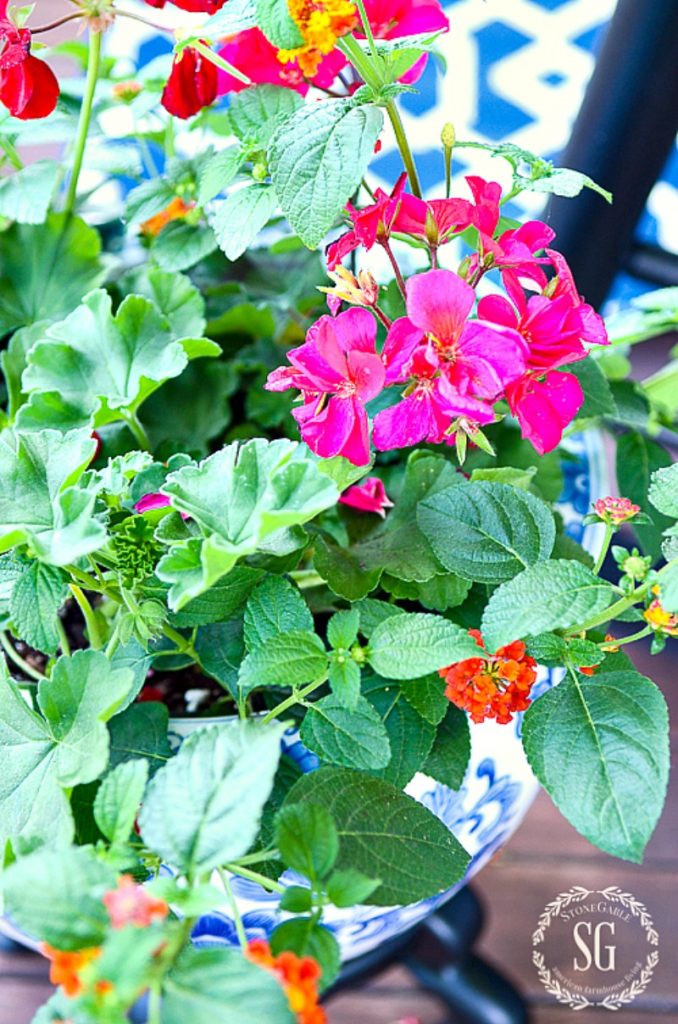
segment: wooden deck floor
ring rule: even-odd
[[[664,817],[652,841],[643,867],[620,862],[595,850],[560,817],[544,794],[539,797],[522,827],[498,858],[481,875],[474,886],[486,905],[489,923],[482,938],[481,951],[505,972],[530,1001],[534,1024],[638,1024],[678,1023],[678,768],[674,772]],[[610,1016],[608,1010],[576,1012],[558,1006],[541,986],[531,962],[531,934],[546,903],[559,892],[576,884],[595,889],[613,884],[630,891],[648,907],[660,933],[660,961],[650,987],[630,1008]],[[342,993],[328,1005],[330,1024],[397,1024],[402,1018],[415,1016],[423,1024],[452,1024],[435,1000],[420,993],[405,970],[396,967],[359,991]],[[29,1024],[35,1010],[51,994],[45,964],[39,956],[15,950],[0,950],[0,1024]],[[660,679],[673,713],[672,739],[674,762],[678,766],[678,678],[674,660],[667,654],[650,661],[643,655],[637,660],[640,669]]]

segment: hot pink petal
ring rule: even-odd
[[[340,454],[356,465],[366,465],[370,458],[368,420],[366,411],[359,401],[353,397],[345,398],[333,396],[319,414],[314,412],[317,403],[308,403],[292,412],[300,426],[302,438],[315,453],[323,458],[330,458]]]
[[[158,492],[154,492],[144,495],[134,506],[135,511],[141,514],[145,512],[170,507],[170,498]]]
[[[390,384],[402,382],[410,375],[409,367],[414,351],[424,340],[423,332],[413,324],[406,316],[395,321],[389,330],[382,353],[382,357],[386,370],[385,384]]]
[[[571,374],[554,371],[549,373],[540,381],[533,377],[527,377],[507,390],[507,396],[512,413],[518,418],[523,437],[530,441],[539,454],[543,455],[556,448],[562,437],[563,430],[576,416],[584,401],[584,396],[578,380]]]
[[[367,309],[357,308],[351,308],[342,313],[338,318],[329,321],[339,346],[343,352],[358,351],[369,353],[375,353],[377,326],[375,318]]]
[[[384,518],[386,509],[394,506],[388,497],[382,480],[377,477],[365,477],[361,484],[352,486],[341,495],[339,502],[360,511],[375,513]]]
[[[479,300],[477,310],[478,318],[487,321],[516,329],[518,325],[518,315],[515,309],[507,299],[502,296],[496,295],[488,295]]]
[[[450,382],[465,394],[470,393],[480,398],[493,400],[499,397],[507,385],[521,377],[525,372],[528,349],[527,343],[516,330],[504,327],[494,327],[477,320],[466,323],[458,344],[458,353],[455,361],[446,365],[446,375]]]
[[[471,190],[474,199],[473,224],[483,234],[492,237],[499,221],[500,211],[499,205],[502,191],[501,185],[495,182],[489,182],[477,176],[467,176],[465,180]]]
[[[376,397],[381,391],[384,385],[385,377],[384,365],[380,357],[375,354],[355,351],[348,354],[347,361],[350,380],[355,387],[356,397],[365,403]]]
[[[359,247],[360,243],[355,231],[352,230],[345,233],[338,239],[327,247],[326,254],[326,260],[328,269],[333,270],[351,253]]]
[[[408,318],[420,329],[435,336],[439,340],[444,343],[452,342],[459,337],[467,317],[473,307],[475,296],[474,290],[456,274],[447,270],[433,270],[410,278],[406,285]]]
[[[366,12],[375,35],[379,38],[389,39],[429,32],[444,31],[449,28],[449,22],[438,0],[386,0],[366,0]]]

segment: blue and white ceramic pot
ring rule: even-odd
[[[323,920],[336,934],[345,961],[360,956],[417,924],[452,896],[487,863],[517,829],[537,793],[538,785],[527,763],[520,739],[521,715],[508,726],[490,721],[471,726],[472,748],[471,758],[461,790],[455,792],[422,774],[416,775],[406,791],[436,814],[455,835],[472,857],[465,878],[447,892],[410,906],[390,908],[364,906],[342,910],[328,907]],[[609,493],[602,435],[592,430],[571,440],[572,460],[564,462],[565,488],[558,506],[569,535],[594,552],[599,541],[598,527],[584,528],[581,521],[595,499]],[[278,909],[279,897],[244,879],[232,877],[232,885],[248,938],[265,938],[286,915]],[[224,906],[200,919],[193,934],[196,945],[238,944],[234,922],[225,901]],[[285,752],[306,772],[318,767],[318,759],[303,746],[293,730],[283,740]],[[225,719],[173,719],[171,739],[178,745],[191,731]],[[541,669],[535,692],[540,693],[559,682],[562,672]],[[0,921],[0,930],[26,945],[35,945],[5,919]],[[294,884],[297,878],[289,871],[281,879],[282,884]],[[214,885],[221,884],[215,874]]]

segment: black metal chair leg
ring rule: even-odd
[[[421,926],[414,939],[413,948],[403,959],[421,987],[442,1000],[450,1012],[447,1024],[529,1024],[529,1014],[525,1002],[510,982],[499,972],[471,950],[483,927],[484,915],[480,901],[468,886],[457,897]]]
[[[549,203],[546,217],[557,233],[557,248],[564,253],[572,267],[579,288],[589,302],[598,306],[605,298],[617,272],[629,252],[634,231],[651,190],[658,178],[673,146],[678,128],[678,2],[674,0],[619,0],[609,27],[570,140],[560,163],[585,172],[614,194],[614,204],[610,208],[599,196],[587,190],[574,201],[555,198]]]

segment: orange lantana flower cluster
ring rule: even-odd
[[[140,226],[140,230],[142,234],[149,238],[153,238],[160,234],[163,228],[172,221],[182,219],[194,208],[195,202],[186,203],[181,197],[174,197],[167,207],[144,222]]]
[[[668,612],[663,606],[658,597],[655,597],[643,614],[645,619],[655,632],[672,637],[678,637],[678,615]],[[657,593],[658,589],[656,586],[652,592]]]
[[[535,660],[526,654],[525,644],[519,640],[500,648],[494,655],[466,659],[439,671],[439,675],[446,680],[446,695],[453,704],[469,713],[474,722],[479,723],[487,719],[494,719],[502,725],[511,721],[514,713],[526,710],[530,703],[529,693],[537,677],[537,668]],[[482,637],[478,630],[470,630],[469,634],[484,648]]]
[[[317,962],[309,957],[301,958],[289,951],[285,951],[274,957],[268,943],[263,940],[253,940],[248,943],[246,955],[251,961],[273,973],[279,980],[287,997],[291,1010],[297,1017],[299,1024],[326,1024],[327,1018],[318,1001],[317,985],[322,972]]]
[[[281,49],[278,54],[278,58],[283,64],[297,61],[300,69],[307,78],[315,77],[323,57],[332,52],[339,38],[351,32],[356,26],[359,20],[355,4],[347,0],[289,0],[289,12],[305,41],[304,45],[293,49]]]
[[[50,960],[50,981],[55,986],[61,986],[66,996],[73,998],[77,996],[82,992],[84,987],[81,977],[81,971],[101,955],[101,950],[98,946],[71,952],[59,950],[44,942],[40,948],[44,956]],[[99,983],[104,986],[108,983]]]

